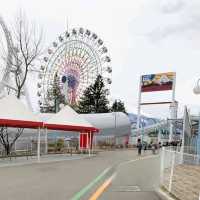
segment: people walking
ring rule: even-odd
[[[144,153],[146,152],[147,148],[147,143],[144,143],[143,147]]]
[[[138,155],[141,155],[142,147],[141,139],[138,139],[137,145],[138,151]]]
[[[152,146],[152,153],[155,154],[156,154],[156,144],[153,143]]]

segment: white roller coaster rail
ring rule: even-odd
[[[156,129],[157,128],[161,128],[166,127],[168,123],[167,120],[164,120],[158,123],[154,123],[156,124],[151,125],[141,128],[133,130],[132,133],[134,134],[138,133],[138,132],[143,134],[147,134],[152,131]]]
[[[13,43],[11,35],[8,28],[7,27],[2,17],[0,15],[0,26],[2,29],[4,33],[7,45],[7,51],[6,62],[6,66],[2,76],[2,78],[0,81],[0,97],[1,99],[4,95],[5,97],[5,88],[6,88],[10,90],[17,91],[16,87],[12,85],[11,86],[10,79],[10,73],[12,73],[16,70],[14,69],[13,69],[11,64],[13,59],[13,55],[16,54],[15,47]],[[26,84],[25,84],[23,88],[22,94],[25,95],[27,102],[28,106],[32,109],[32,107],[29,95]],[[20,75],[23,80],[24,75],[23,73],[23,71]]]
[[[1,94],[5,87],[7,87],[13,89],[15,88],[11,88],[8,83],[9,81],[9,74],[11,70],[11,66],[10,61],[12,60],[13,48],[13,44],[11,36],[9,31],[5,23],[4,22],[3,18],[0,15],[0,25],[2,28],[3,32],[4,32],[7,44],[7,49],[8,51],[6,61],[6,66],[5,71],[2,77],[2,79],[0,83],[0,92]]]

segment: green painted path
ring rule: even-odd
[[[100,175],[99,175],[86,186],[73,196],[70,200],[80,200],[82,196],[83,197],[96,183],[97,183],[102,179],[104,178],[106,174],[110,171],[111,167],[106,168]]]

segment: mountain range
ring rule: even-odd
[[[144,127],[152,125],[159,122],[160,120],[155,118],[151,118],[143,115],[141,115],[140,122],[140,127]],[[132,113],[128,113],[128,116],[132,126],[132,128],[136,128],[137,120],[137,114]]]

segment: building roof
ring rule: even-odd
[[[125,114],[121,112],[112,112],[110,113],[100,113],[82,114],[82,115],[85,119],[95,126],[103,129],[104,128],[113,128],[122,126],[126,125],[130,126],[130,122],[129,119],[126,114]]]
[[[27,128],[34,128],[41,127],[43,126],[43,122],[40,121],[38,117],[27,108],[26,107],[22,102],[13,95],[9,95],[1,99],[0,100],[0,126],[16,127]]]
[[[113,112],[111,113],[97,113],[85,114],[81,114],[81,116],[85,118],[88,121],[94,126],[100,129],[100,135],[110,135],[117,136],[130,135],[131,131],[131,126],[130,121],[128,117],[125,113],[119,112]]]
[[[127,115],[121,112],[118,112],[114,113],[95,113],[85,114],[81,114],[79,115],[95,127],[99,129],[100,136],[101,135],[113,135],[117,136],[130,135],[131,131],[131,125],[129,119]],[[37,116],[44,122],[45,122],[52,118],[55,114],[56,113],[41,113]]]

